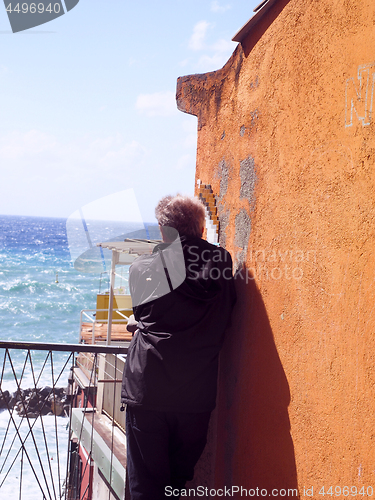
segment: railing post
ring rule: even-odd
[[[78,343],[81,343],[82,337],[82,320],[83,310],[81,310],[80,315],[80,322],[79,335],[79,339]]]
[[[96,344],[95,343],[95,327],[96,321],[93,322],[92,333],[92,345]]]
[[[108,318],[107,339],[106,344],[109,345],[111,344],[111,330],[112,326],[113,308],[114,297],[115,277],[115,267],[118,262],[118,255],[119,255],[117,251],[113,250],[112,253],[111,269],[110,278],[109,304],[108,309]]]
[[[104,380],[105,378],[106,366],[106,354],[99,354],[98,357],[98,380]],[[98,383],[97,386],[97,399],[96,397],[97,405],[97,409],[99,414],[101,414],[103,409],[103,401],[104,383]]]

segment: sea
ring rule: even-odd
[[[0,222],[0,340],[51,343],[77,343],[79,338],[80,310],[96,308],[96,294],[108,285],[108,278],[98,273],[84,273],[76,270],[71,259],[66,227],[66,219],[2,215]],[[29,434],[23,453],[16,454],[20,449],[20,439],[25,439],[29,430],[28,424],[14,414],[11,420],[7,410],[0,411],[0,498],[35,500],[46,498],[58,498],[64,485],[45,480],[44,494],[35,477],[39,475],[43,484],[43,472],[39,463],[41,453],[48,462],[47,473],[51,470],[56,479],[60,467],[60,473],[65,479],[65,472],[68,440],[67,417],[57,417],[59,449],[56,448],[55,416],[47,416],[34,422],[33,433],[36,443]],[[22,381],[22,388],[33,387],[35,379],[25,350],[10,350],[11,362],[4,349],[0,349],[1,388],[11,392],[16,389],[15,376]],[[31,357],[36,378],[43,367],[47,352],[34,352]],[[65,364],[67,357],[64,353],[54,353],[54,376]],[[37,386],[51,386],[51,370],[44,369]],[[56,386],[67,387],[67,369]],[[17,446],[10,446],[14,439]],[[29,463],[34,464],[34,473]],[[130,223],[129,232],[134,227]],[[128,232],[122,228],[123,233]]]

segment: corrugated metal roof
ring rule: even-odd
[[[232,39],[232,41],[240,42],[241,43],[246,36],[251,30],[259,21],[271,8],[278,0],[263,0],[258,6],[254,8],[255,15],[238,31]]]

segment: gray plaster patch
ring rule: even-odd
[[[235,245],[242,248],[246,251],[251,231],[251,220],[247,211],[243,209],[235,216]]]
[[[218,205],[219,219],[219,242],[221,247],[226,248],[226,230],[229,224],[230,214],[230,210],[226,210],[220,205]]]
[[[220,192],[218,198],[220,202],[225,195],[226,195],[228,187],[229,177],[229,165],[225,162],[224,158],[219,164],[218,169],[218,175],[220,178]]]
[[[251,112],[250,111],[251,120],[250,127],[252,128],[256,123],[259,117],[258,110],[259,109],[255,109],[255,111]]]
[[[250,89],[252,90],[258,87],[259,85],[259,78],[257,75],[256,78],[255,82],[251,82],[250,85]]]
[[[253,158],[250,155],[249,157],[240,162],[240,176],[241,180],[240,195],[240,199],[247,199],[251,204],[254,200],[254,193],[255,185],[257,178],[255,171],[255,163]]]
[[[246,257],[245,250],[242,250],[236,254],[234,261],[234,269],[235,273],[236,273],[242,269],[245,258]]]

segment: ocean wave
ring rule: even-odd
[[[52,303],[47,304],[39,304],[26,308],[21,305],[15,304],[9,304],[5,307],[1,307],[2,319],[0,327],[0,337],[2,333],[11,329],[15,332],[20,331],[25,328],[29,328],[31,332],[37,332],[43,325],[47,330],[53,322],[57,329],[61,329],[63,324],[76,324],[78,329],[80,318],[80,311],[83,309],[91,309],[95,308],[87,304],[85,308],[80,304],[60,304],[57,306]]]
[[[87,293],[87,286],[80,286],[79,284],[70,282],[65,282],[60,281],[56,283],[54,278],[51,282],[40,281],[33,279],[16,278],[12,280],[0,280],[0,297],[2,295],[9,296],[9,294],[20,295],[20,294],[29,295],[52,296],[53,294],[55,300],[63,300],[69,295],[72,299],[85,293]],[[92,286],[89,287],[90,293],[95,293]]]
[[[12,282],[7,282],[2,285],[2,289],[7,292],[16,292],[32,294],[38,293],[42,294],[43,293],[48,293],[52,286],[52,284],[48,284],[34,280],[23,281],[21,278]]]

